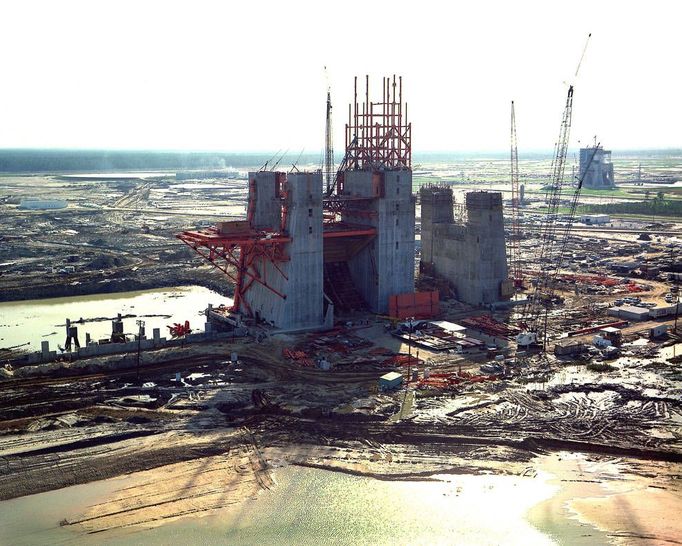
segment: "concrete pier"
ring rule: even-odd
[[[322,172],[310,173],[288,173],[284,188],[284,229],[282,234],[292,240],[282,247],[287,260],[276,264],[265,259],[260,260],[259,267],[262,279],[267,279],[268,286],[254,282],[245,296],[246,302],[257,319],[262,320],[282,330],[300,330],[321,328],[324,324],[323,293],[323,227],[322,204]],[[259,185],[263,179],[269,185],[272,178],[263,176],[256,181]]]
[[[458,300],[475,305],[493,303],[509,297],[513,291],[508,278],[501,192],[471,192],[466,194],[464,214],[460,220],[454,221],[452,189],[443,187],[429,186],[420,189],[422,225],[421,233],[422,243],[421,267],[447,279],[456,287]]]
[[[345,172],[344,194],[350,197],[371,198],[362,214],[345,213],[341,218],[346,222],[370,225],[376,228],[377,236],[348,262],[353,281],[372,312],[379,313],[387,313],[389,296],[414,291],[415,211],[416,198],[412,193],[412,173],[410,169],[371,171],[361,170]]]

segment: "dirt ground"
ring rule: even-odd
[[[386,479],[424,479],[436,473],[533,475],[545,471],[562,485],[563,496],[556,497],[550,513],[566,512],[625,544],[631,537],[674,537],[679,530],[675,517],[655,529],[655,507],[668,512],[679,507],[682,470],[682,408],[677,381],[669,375],[679,368],[662,360],[619,365],[609,374],[592,373],[580,364],[550,363],[543,383],[530,383],[525,378],[462,384],[448,391],[419,388],[417,384],[393,393],[376,393],[376,379],[387,369],[367,364],[329,371],[301,367],[278,356],[291,339],[273,339],[264,343],[212,344],[159,353],[143,373],[141,384],[134,384],[134,376],[99,362],[100,374],[90,366],[72,377],[32,376],[0,383],[0,500],[128,474],[127,486],[65,524],[88,534],[123,528],[155,526],[184,516],[205,514],[240,502],[272,484],[269,469],[284,464],[315,467]],[[626,522],[628,510],[650,501],[646,511],[637,511],[637,524]],[[433,368],[454,369],[457,357],[432,363]],[[236,348],[241,362],[231,365],[224,357]],[[182,372],[181,383],[175,382],[175,370]],[[571,456],[579,462],[566,465]]]
[[[526,476],[544,473],[561,486],[559,492],[531,516],[551,530],[553,514],[565,514],[614,543],[679,543],[680,478],[682,474],[682,368],[662,352],[662,342],[650,342],[637,334],[656,322],[628,325],[623,356],[603,372],[589,371],[585,360],[544,357],[514,363],[513,374],[492,381],[466,379],[439,390],[414,381],[394,392],[377,392],[377,378],[393,368],[407,376],[407,368],[349,354],[334,355],[336,367],[328,372],[281,358],[284,349],[302,341],[292,336],[273,336],[262,342],[210,343],[147,353],[140,382],[121,356],[18,370],[0,382],[0,501],[128,474],[131,480],[102,502],[63,524],[86,533],[158,525],[184,516],[204,514],[236,504],[272,486],[270,470],[280,464],[308,466],[387,479],[427,478],[435,473],[500,473]],[[192,283],[230,293],[226,281],[173,238],[175,233],[243,214],[246,180],[194,185],[189,193],[168,174],[147,180],[109,181],[61,179],[53,177],[3,178],[2,191],[20,199],[47,187],[54,197],[70,196],[69,208],[56,211],[25,211],[5,200],[0,238],[0,300],[125,290]],[[589,229],[569,240],[567,271],[613,275],[613,262],[632,259],[661,270],[654,279],[641,279],[641,269],[621,278],[652,287],[640,294],[644,301],[662,301],[669,288],[665,273],[672,265],[669,248],[680,224],[649,230],[654,241],[639,241],[639,233],[648,229],[641,223],[605,237]],[[419,373],[476,374],[487,357],[433,352],[409,346],[387,333],[381,320],[351,331],[354,340],[422,358]],[[564,288],[568,306],[557,309],[555,333],[608,320],[605,310],[618,295],[595,284],[577,288],[569,282]],[[444,306],[444,317],[452,321],[484,311]],[[530,236],[521,243],[524,256],[531,256],[537,240]],[[577,528],[573,543],[594,539]],[[494,316],[506,321],[514,312],[500,311]],[[237,365],[227,361],[234,350],[240,355]]]

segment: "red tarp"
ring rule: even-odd
[[[398,319],[403,320],[411,317],[421,319],[433,318],[439,314],[439,293],[437,290],[429,292],[414,292],[389,296],[389,316]]]

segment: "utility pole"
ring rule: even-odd
[[[676,288],[675,295],[675,308],[674,333],[676,337],[678,333],[677,329],[679,313],[680,298],[679,294],[680,290],[680,286],[677,284],[673,284]],[[671,270],[674,269],[675,261],[675,256],[673,256],[673,250],[671,247]],[[671,280],[675,282],[674,274]]]
[[[144,331],[145,321],[141,320],[137,320],[136,323],[138,326],[138,339],[137,358],[136,375],[136,379],[139,384],[140,378],[140,366],[141,346],[141,342],[142,336]]]
[[[414,317],[409,317],[408,319],[408,364],[407,377],[405,383],[405,391],[402,404],[400,410],[400,418],[402,418],[408,392],[409,382],[411,370],[411,344],[412,332]]]
[[[411,362],[411,343],[413,323],[414,317],[409,317],[408,320],[409,329],[408,332],[408,368],[407,379],[406,383],[409,382]]]
[[[679,311],[680,300],[679,295],[679,290],[677,293],[676,300],[675,313],[674,328],[674,332],[676,336],[677,334],[677,330]]]

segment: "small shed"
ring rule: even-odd
[[[572,340],[562,340],[556,343],[554,349],[554,354],[557,356],[570,356],[580,354],[586,351],[586,347],[584,343],[580,342],[581,341],[570,339]]]
[[[612,327],[606,327],[598,330],[602,337],[611,341],[613,345],[620,345],[622,341],[622,331],[620,328]]]
[[[398,388],[402,385],[403,377],[401,373],[395,372],[388,372],[379,378],[379,390],[384,391],[393,390]]]
[[[431,324],[449,333],[466,334],[468,329],[464,326],[458,324],[443,320],[437,320],[435,321],[430,321],[430,325]]]
[[[660,324],[653,327],[649,329],[649,338],[657,338],[662,337],[666,335],[668,330],[668,324]]]
[[[593,225],[606,224],[610,223],[610,216],[606,214],[592,214],[590,215],[583,215],[580,217],[580,221],[585,224],[589,225]]]

